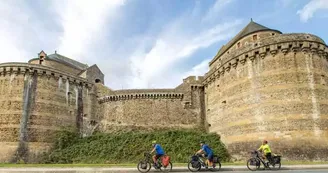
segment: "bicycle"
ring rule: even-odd
[[[255,171],[260,169],[261,165],[261,163],[264,167],[264,169],[279,170],[281,167],[281,156],[272,156],[272,157],[271,161],[265,162],[262,158],[261,154],[257,151],[253,151],[252,153],[251,151],[251,157],[247,162],[247,168],[252,171]],[[253,167],[254,165],[254,169]]]
[[[192,156],[190,162],[189,160],[188,167],[189,171],[193,172],[197,172],[201,170],[202,166],[203,167],[206,169],[208,169],[208,166],[206,162],[205,162],[207,158],[206,159],[203,155],[197,154]],[[221,167],[221,164],[218,156],[214,155],[213,158],[213,164],[212,168],[209,169],[212,171],[219,171]]]
[[[144,159],[139,162],[137,166],[138,171],[141,172],[149,172],[151,168],[154,163],[154,162],[150,153],[144,153]],[[172,169],[172,164],[170,161],[169,164],[167,166],[163,166],[162,159],[162,157],[160,157],[157,161],[156,166],[154,168],[157,170],[161,170],[163,172],[170,172]]]

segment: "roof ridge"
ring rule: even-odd
[[[51,54],[47,56],[51,59],[53,59],[58,60],[71,65],[82,70],[88,68],[88,65],[86,64],[84,64],[78,61],[67,57],[57,53],[53,54]]]

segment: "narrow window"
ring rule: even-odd
[[[40,56],[39,64],[41,65],[42,64],[44,60],[44,56]]]
[[[71,105],[71,100],[72,94],[73,93],[69,92],[67,94],[68,105]]]
[[[272,33],[272,36],[275,36],[275,33]]]
[[[237,43],[237,48],[240,48],[240,42]]]
[[[101,83],[101,80],[100,79],[96,79],[95,82],[96,83]]]
[[[253,35],[253,40],[256,41],[257,39],[257,35]]]

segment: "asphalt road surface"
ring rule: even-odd
[[[119,168],[115,169],[108,170],[104,169],[86,168],[26,168],[28,169],[20,168],[0,168],[0,173],[52,173],[115,173],[134,173],[139,172],[135,170],[137,169],[128,169],[120,170]],[[272,171],[268,170],[258,171],[254,171],[257,173],[328,173],[328,169],[312,169],[314,170],[309,169],[306,169],[302,170],[286,170]],[[226,171],[223,170],[218,172],[244,173],[247,172],[253,172],[251,171],[245,171],[247,170],[239,171]],[[182,170],[172,170],[172,172],[175,172],[188,173],[188,171],[184,169]],[[157,172],[159,173],[161,171],[155,171],[151,170],[150,172]],[[205,172],[212,172],[210,171],[202,171]]]

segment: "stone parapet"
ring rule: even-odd
[[[98,98],[99,103],[109,102],[114,101],[128,100],[135,99],[183,99],[184,94],[183,93],[165,92],[156,92],[158,93],[153,92],[147,93],[143,92],[138,93],[139,92],[135,93],[123,94],[115,95],[111,95],[103,97],[99,99]]]
[[[94,84],[89,82],[86,79],[79,77],[71,75],[71,74],[60,71],[53,68],[35,64],[21,63],[3,63],[1,64],[0,65],[0,75],[21,74],[32,73],[30,74],[36,73],[40,76],[45,75],[49,77],[54,77],[56,80],[60,78],[67,80],[71,83],[78,84],[82,85],[88,88],[89,88]]]
[[[325,46],[325,43],[321,38],[311,34],[305,33],[291,33],[289,34],[282,34],[277,36],[271,37],[266,37],[261,39],[256,42],[240,49],[232,50],[231,51],[226,59],[227,60],[221,60],[220,57],[222,56],[215,56],[213,60],[210,62],[210,66],[216,62],[219,58],[219,61],[224,61],[220,64],[222,64],[237,56],[242,52],[246,52],[255,48],[266,46],[273,44],[295,42],[302,41],[300,42],[306,41],[324,44]]]
[[[114,91],[116,95],[133,94],[133,93],[137,94],[144,93],[172,93],[177,91],[174,89],[127,89],[125,90],[116,90]]]
[[[247,47],[233,51],[225,58],[219,61],[220,66],[212,68],[209,72],[205,75],[203,83],[205,86],[214,81],[221,76],[229,72],[231,68],[235,68],[239,64],[244,65],[247,59],[252,60],[257,57],[265,58],[265,56],[270,55],[274,56],[278,53],[281,52],[285,54],[292,52],[302,51],[303,52],[317,53],[323,58],[328,61],[328,48],[324,41],[318,37],[310,34],[283,34],[278,36],[266,38],[259,40],[258,44],[251,45]],[[215,57],[216,61],[219,57]]]

